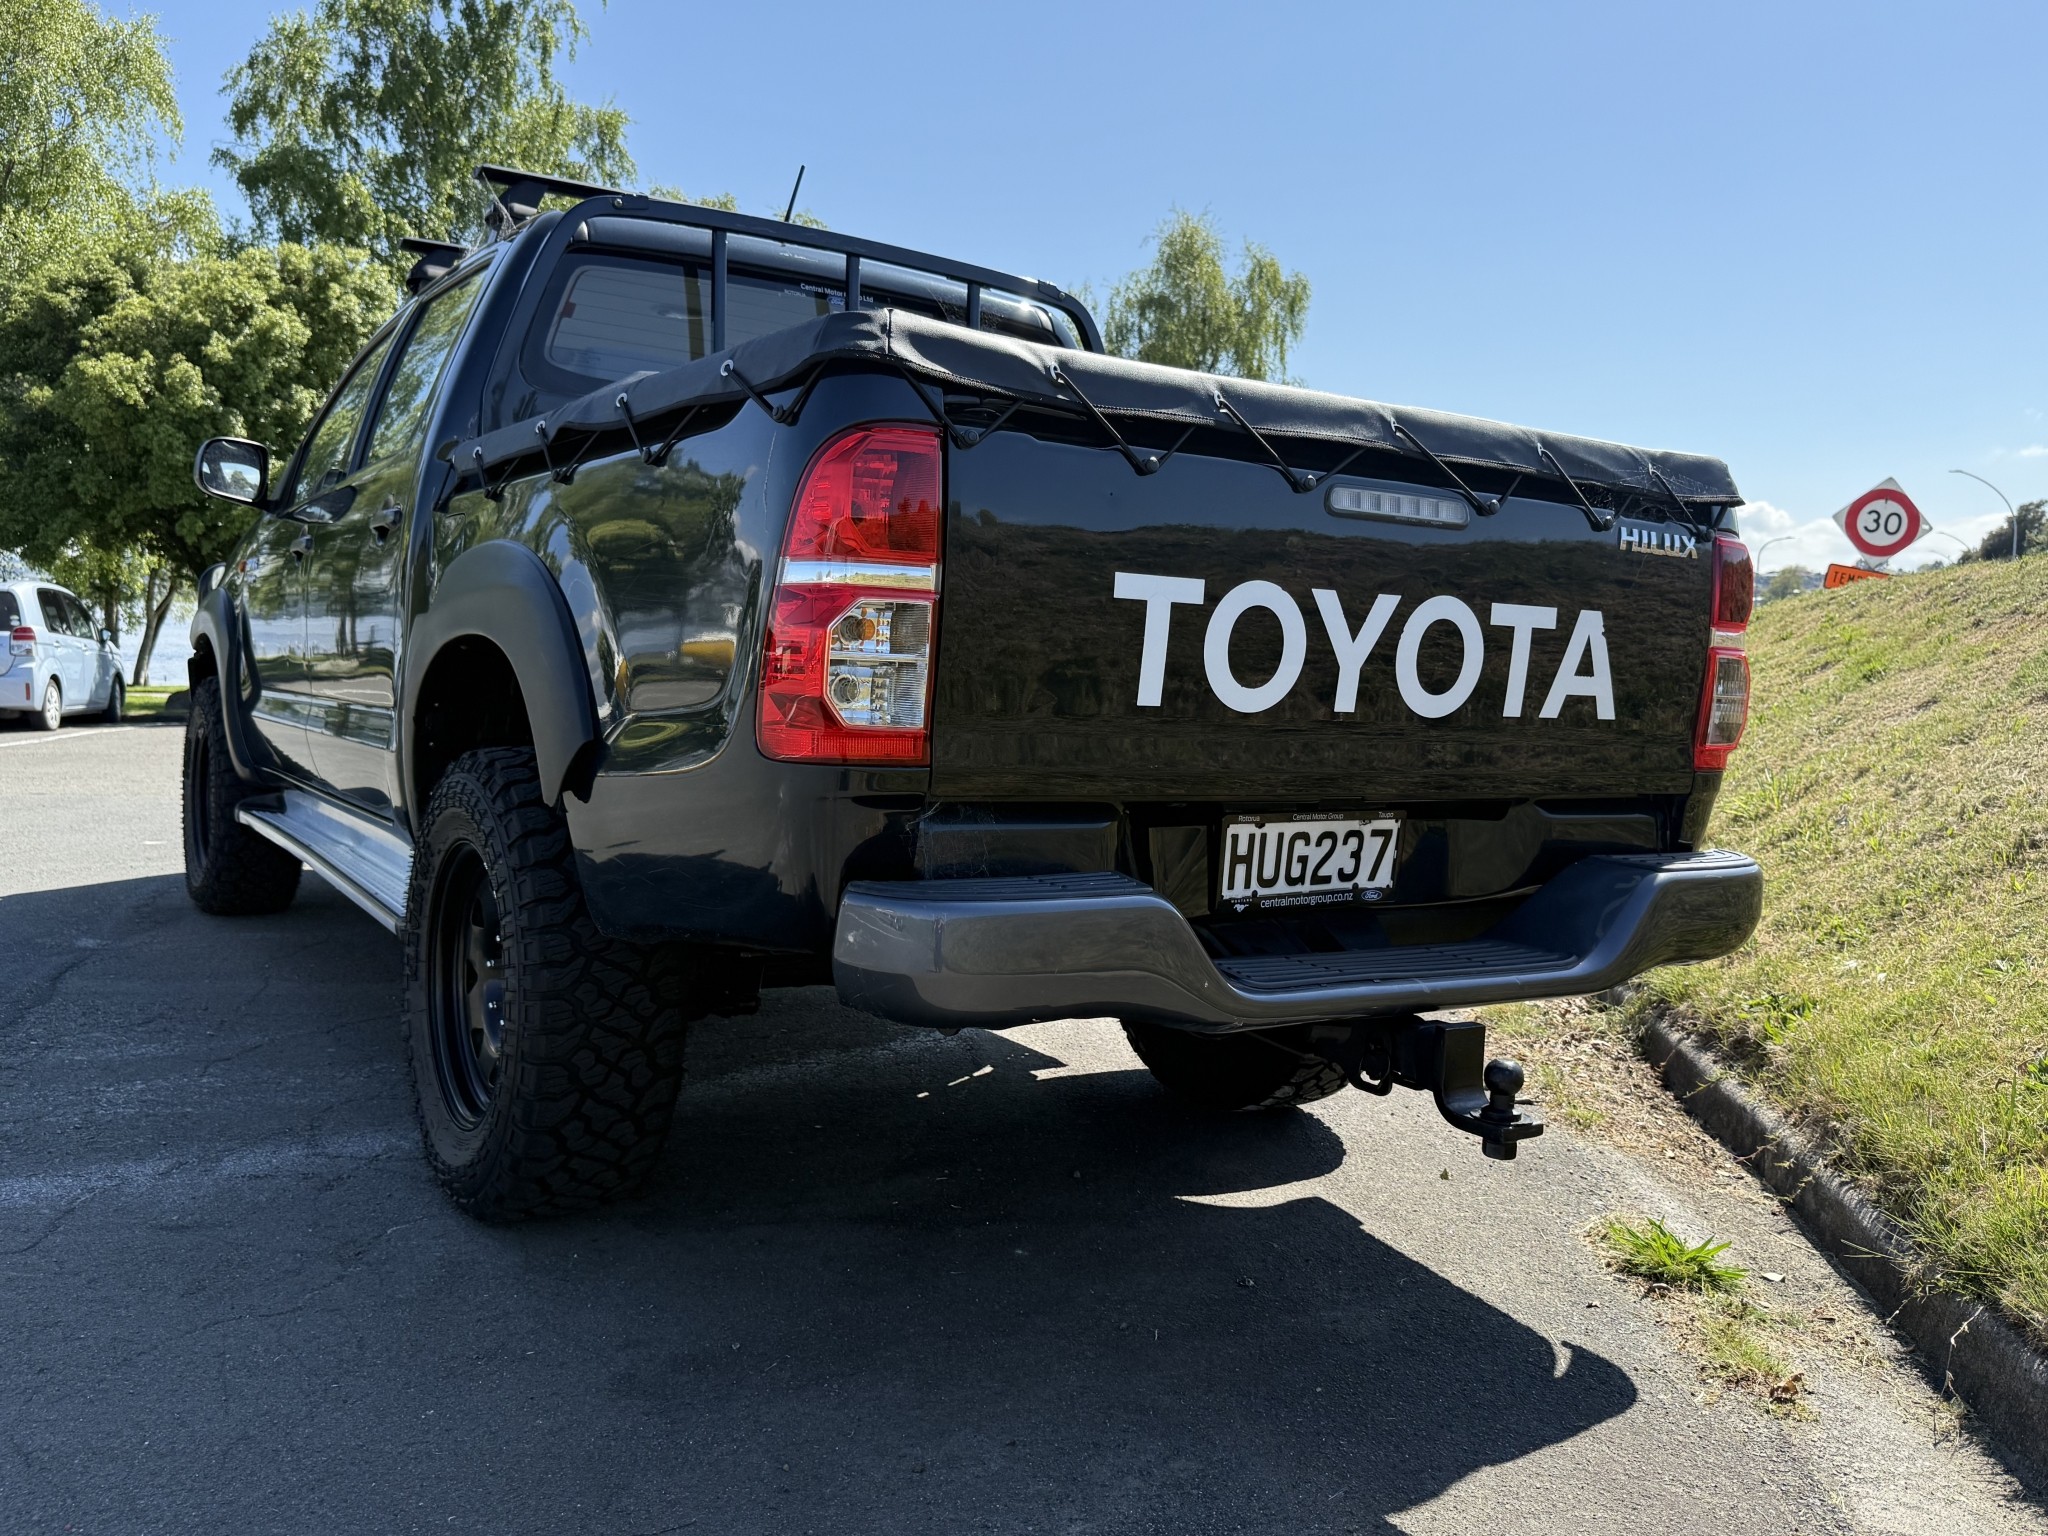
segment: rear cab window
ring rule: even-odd
[[[600,217],[587,222],[591,238],[570,247],[549,278],[518,359],[524,383],[503,420],[522,420],[636,372],[667,370],[707,356],[714,350],[710,232],[686,226]],[[845,309],[843,256],[736,234],[728,242],[726,344],[732,347]],[[861,291],[863,308],[898,308],[957,324],[967,322],[964,284],[872,262],[863,268]],[[990,291],[983,296],[982,329],[1052,346],[1079,348],[1084,345],[1070,317],[1028,299]]]

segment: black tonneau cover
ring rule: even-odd
[[[1416,441],[1441,460],[1555,481],[1559,466],[1581,485],[1668,503],[1671,495],[1704,505],[1733,506],[1742,500],[1723,461],[1700,455],[1640,449],[1419,408],[1395,407],[1307,389],[1233,379],[1012,339],[891,309],[830,314],[669,370],[637,374],[591,392],[543,416],[513,424],[457,446],[455,468],[493,485],[547,468],[560,472],[594,452],[614,452],[634,441],[652,449],[682,412],[801,387],[834,362],[878,364],[902,373],[924,390],[974,393],[1082,418],[1241,430],[1219,406],[1218,397],[1283,453],[1288,440],[1416,456]]]

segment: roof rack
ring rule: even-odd
[[[418,257],[403,282],[408,294],[416,294],[451,270],[467,253],[468,248],[460,244],[408,236],[399,241],[399,248]]]
[[[623,195],[620,189],[522,169],[479,164],[474,177],[492,190],[493,206],[486,212],[486,222],[500,236],[506,235],[539,212],[542,199],[549,195],[581,199],[600,196]]]
[[[1091,352],[1105,351],[1099,327],[1085,303],[1051,283],[819,228],[691,204],[667,201],[519,169],[482,165],[475,177],[494,189],[495,202],[487,218],[501,239],[537,214],[539,202],[546,194],[580,198],[588,205],[571,210],[550,240],[567,247],[587,217],[617,218],[697,228],[710,232],[713,350],[726,347],[728,240],[735,235],[830,253],[844,259],[846,309],[861,308],[863,263],[901,267],[963,285],[965,324],[981,330],[984,293],[991,290],[1040,302],[1068,316]]]

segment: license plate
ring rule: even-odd
[[[1222,830],[1220,902],[1240,912],[1254,906],[1269,908],[1381,899],[1394,881],[1399,829],[1399,818],[1353,819],[1239,816],[1227,819]]]

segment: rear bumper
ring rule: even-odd
[[[1211,959],[1182,913],[1145,885],[1119,874],[1057,875],[1010,879],[855,882],[844,892],[834,946],[834,976],[848,1004],[907,1024],[998,1027],[1054,1018],[1109,1015],[1218,1031],[1597,992],[1661,964],[1695,962],[1728,953],[1748,938],[1760,916],[1763,877],[1755,862],[1740,854],[1710,851],[1692,854],[1592,856],[1565,869],[1491,931],[1467,942],[1287,956]]]

